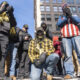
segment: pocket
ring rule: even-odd
[[[29,43],[28,42],[24,42],[23,45],[23,50],[27,50],[28,49],[28,45]]]

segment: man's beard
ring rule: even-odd
[[[47,28],[45,27],[43,27],[43,29],[45,32]]]
[[[38,35],[37,39],[38,37],[38,40],[43,40],[44,39],[43,35],[41,36]]]

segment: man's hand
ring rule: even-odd
[[[48,53],[44,52],[40,55],[39,59],[40,57],[40,62],[43,63],[45,62],[47,55],[47,54]]]
[[[24,40],[28,40],[30,38],[27,36],[25,36]]]
[[[39,58],[40,59],[36,59],[34,60],[34,64],[36,67],[40,67],[43,63],[44,65],[44,63],[46,60],[47,55],[45,51],[44,53],[41,54]]]
[[[35,59],[33,62],[35,66],[39,68],[41,65],[40,59]]]

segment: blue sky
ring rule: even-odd
[[[29,32],[32,36],[33,38],[34,36],[34,16],[33,9],[34,11],[33,6],[33,1],[35,0],[0,0],[0,4],[2,1],[7,1],[8,3],[14,7],[14,15],[16,19],[17,23],[17,26],[21,28],[23,28],[21,27],[25,24],[28,24],[29,26]]]

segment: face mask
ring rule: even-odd
[[[42,25],[42,27],[45,31],[47,27],[46,25]]]
[[[47,27],[45,26],[43,26],[44,31],[45,31]]]
[[[37,34],[37,38],[39,39],[43,39],[44,35],[42,31],[38,31]]]
[[[42,39],[44,37],[42,36],[38,36],[38,39]]]

